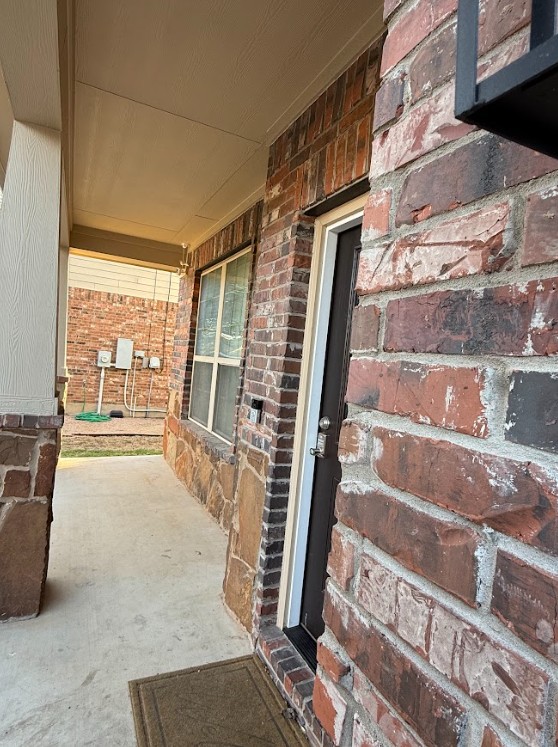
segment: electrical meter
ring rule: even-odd
[[[97,366],[102,368],[106,368],[111,366],[111,351],[106,351],[100,350],[102,351],[98,351],[97,362]]]

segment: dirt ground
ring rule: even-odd
[[[66,419],[62,432],[62,456],[78,452],[80,456],[84,456],[88,453],[95,454],[99,452],[116,453],[134,453],[141,452],[162,453],[162,441],[163,419],[130,418],[116,419],[102,423],[93,423],[77,421],[69,415]]]
[[[91,436],[81,435],[75,435],[63,436],[62,441],[62,451],[77,450],[106,451],[116,450],[120,451],[124,450],[132,452],[133,451],[146,449],[156,451],[162,451],[162,436],[138,435]]]

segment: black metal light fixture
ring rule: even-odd
[[[558,17],[557,0],[532,0],[532,15],[530,39],[530,50],[521,57],[480,82],[477,75],[478,57],[479,13],[480,0],[459,0],[457,31],[457,55],[455,116],[459,119],[551,156],[558,158],[558,36],[556,32],[556,22]]]

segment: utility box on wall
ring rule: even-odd
[[[112,356],[111,351],[99,350],[97,356],[97,366],[101,368],[108,368],[111,366],[111,362]]]
[[[117,348],[116,353],[115,368],[122,369],[129,369],[132,367],[133,345],[133,340],[125,338],[117,338]]]

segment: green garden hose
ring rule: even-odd
[[[104,422],[112,420],[109,416],[100,414],[96,412],[82,412],[76,415],[75,414],[75,419],[80,421],[95,422]]]

